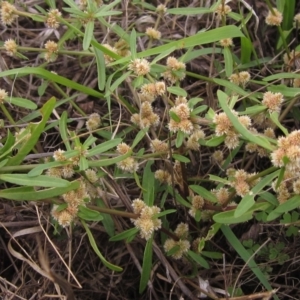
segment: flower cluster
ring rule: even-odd
[[[186,66],[183,62],[178,61],[176,58],[171,56],[172,57],[168,57],[166,64],[167,68],[165,72],[162,74],[165,80],[169,81],[172,85],[173,84],[184,79],[185,78],[185,74]]]
[[[146,59],[142,58],[138,58],[134,60],[129,64],[128,69],[132,71],[138,76],[143,76],[149,73],[150,71],[150,64]]]
[[[224,38],[226,39],[221,39],[220,41],[220,45],[225,48],[225,47],[229,47],[233,46],[233,40],[230,38]]]
[[[267,157],[268,155],[268,153],[266,149],[260,146],[255,143],[247,143],[245,147],[246,151],[250,152],[251,153],[257,152],[259,157]],[[270,127],[269,127],[265,129],[263,135],[269,138],[273,138],[277,137],[275,135],[274,129]],[[256,129],[252,128],[249,130],[255,134],[258,133]]]
[[[64,227],[69,226],[74,219],[77,215],[79,205],[84,205],[87,203],[86,202],[90,201],[90,196],[88,192],[88,190],[85,183],[81,180],[80,181],[80,185],[78,189],[70,191],[63,195],[64,202],[67,204],[67,207],[61,211],[57,205],[54,205],[51,212],[52,217],[62,226]]]
[[[203,130],[199,129],[197,129],[191,134],[187,141],[187,145],[186,143],[187,149],[194,150],[196,151],[197,150],[200,148],[200,145],[198,141],[205,138],[205,134]]]
[[[190,119],[191,110],[189,107],[187,103],[187,99],[184,97],[177,97],[175,102],[175,106],[170,109],[170,112],[175,114],[177,118],[170,118],[170,121],[168,125],[170,131],[173,132],[178,132],[179,130],[187,134],[191,134],[194,131],[195,127],[191,120]]]
[[[249,72],[245,71],[243,71],[241,72],[232,74],[229,78],[230,82],[234,83],[241,86],[245,87],[245,86],[249,81],[251,77]]]
[[[228,188],[222,187],[221,188],[212,190],[211,192],[215,195],[217,199],[219,204],[222,205],[222,206],[227,204],[228,203],[230,194]]]
[[[7,1],[2,1],[1,6],[1,13],[0,11],[1,16],[1,20],[2,24],[7,25],[11,25],[12,23],[18,16],[16,13],[16,9],[15,6],[14,6]]]
[[[169,147],[167,143],[162,141],[158,139],[155,139],[151,141],[151,143],[150,148],[153,153],[155,153],[159,152],[166,153],[167,155],[169,148]]]
[[[58,44],[55,42],[50,40],[45,43],[46,54],[45,52],[44,57],[47,62],[52,62],[56,60],[58,51]]]
[[[268,108],[268,110],[270,113],[277,112],[279,113],[281,109],[281,105],[284,99],[283,100],[283,95],[280,93],[273,93],[269,91],[265,93],[264,92],[262,103],[264,105]]]
[[[128,157],[123,160],[117,163],[117,166],[121,169],[128,172],[132,173],[138,170],[138,164],[133,157]],[[117,146],[117,151],[120,155],[124,155],[132,151],[130,147],[126,143],[122,143]]]
[[[215,131],[217,136],[220,136],[225,135],[225,144],[229,149],[233,149],[237,147],[239,143],[239,137],[240,135],[233,126],[227,115],[223,112],[222,113],[216,114],[213,119],[213,123],[217,124],[216,125]],[[246,116],[238,116],[238,119],[240,123],[248,129],[251,125],[251,120],[248,116],[244,115]],[[238,115],[236,111],[232,110],[232,113],[237,116]]]
[[[156,81],[158,82],[144,84],[141,88],[140,93],[138,94],[141,101],[142,102],[149,102],[151,103],[155,101],[158,96],[162,96],[165,93],[166,89],[165,83],[162,81]]]
[[[156,12],[159,14],[164,15],[166,13],[167,9],[165,5],[163,4],[159,4],[156,9]]]
[[[165,252],[167,252],[171,251],[174,247],[178,247],[177,251],[171,255],[174,259],[179,259],[189,250],[191,246],[190,243],[187,238],[188,236],[188,225],[184,223],[180,223],[177,227],[174,232],[175,234],[178,238],[178,240],[175,240],[171,238],[167,239],[164,244],[164,248]]]
[[[151,39],[158,40],[161,38],[161,32],[151,27],[148,27],[146,30],[146,35],[148,35]]]
[[[267,16],[265,20],[267,25],[276,26],[280,26],[281,22],[282,24],[283,16],[281,12],[280,12],[275,8],[273,8],[271,12],[271,10],[269,11]]]
[[[92,113],[89,117],[89,118],[86,123],[86,126],[89,131],[92,131],[98,128],[101,122],[101,119],[99,114],[97,113]]]
[[[227,169],[227,173],[231,180],[231,186],[234,187],[237,194],[238,195],[242,197],[249,193],[250,189],[257,184],[260,179],[251,180],[251,176],[252,177],[256,175],[256,173],[248,173],[242,169],[240,170],[229,169],[228,171]],[[225,193],[225,197],[226,199],[226,195]]]
[[[4,89],[0,89],[0,104],[3,104],[5,100],[5,99],[8,95],[8,94]]]
[[[192,206],[190,210],[189,209],[189,214],[193,217],[195,218],[196,212],[202,209],[205,203],[204,199],[202,199],[204,198],[198,195],[192,197]]]
[[[161,220],[157,218],[157,214],[160,213],[160,208],[156,206],[154,206],[150,207],[145,204],[145,202],[140,199],[136,199],[132,201],[132,205],[134,213],[139,215],[140,216],[136,219],[132,219],[130,220],[134,223],[135,227],[139,229],[141,237],[146,239],[146,241],[150,239],[154,231],[160,229],[161,227]]]
[[[158,170],[154,172],[156,173],[154,175],[155,177],[160,183],[170,185],[171,187],[172,183],[172,178],[171,174],[167,171],[166,170],[158,169]]]
[[[12,56],[14,56],[17,52],[17,46],[16,42],[12,39],[9,39],[5,41],[4,46],[4,47],[6,51],[7,55]]]
[[[230,6],[229,6],[225,4],[221,4],[216,8],[215,12],[217,15],[219,19],[220,19],[231,12],[232,11]]]
[[[140,109],[140,113],[133,114],[131,117],[131,122],[132,122],[137,125],[141,128],[156,127],[159,125],[160,119],[159,121],[159,117],[155,112],[154,114],[153,109],[150,103],[148,102],[143,102],[141,105]]]
[[[79,0],[79,5],[80,9],[85,10],[86,10],[88,4],[88,0]],[[96,3],[99,8],[103,3],[103,1],[101,0],[95,0],[94,2]]]
[[[59,23],[58,18],[61,17],[61,12],[57,9],[50,9],[47,15],[46,22],[46,26],[49,28],[57,29],[59,27]]]

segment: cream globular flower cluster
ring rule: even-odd
[[[241,86],[245,87],[246,85],[249,81],[251,77],[250,73],[246,71],[242,71],[242,72],[235,73],[230,76],[229,78],[230,82],[234,83]]]
[[[86,128],[87,126],[88,131],[92,131],[98,128],[101,122],[101,119],[99,114],[97,113],[92,113],[89,117],[86,123]]]
[[[130,173],[136,172],[138,169],[138,164],[134,158],[129,156],[123,160],[117,163],[118,168],[119,168],[124,171],[126,171]],[[132,149],[126,143],[122,143],[117,146],[117,151],[120,155],[124,155],[128,153]]]
[[[267,16],[265,20],[265,21],[267,25],[276,26],[280,26],[283,20],[283,16],[281,12],[277,11],[279,10],[275,8],[273,8],[271,12],[271,10],[269,11]]]
[[[185,74],[186,66],[183,62],[178,61],[176,58],[171,56],[167,58],[166,67],[167,67],[166,71],[162,73],[163,78],[173,84],[184,79],[185,78]]]
[[[132,219],[130,220],[134,223],[135,227],[139,229],[141,237],[147,239],[145,240],[149,240],[154,232],[155,231],[161,228],[161,224],[162,224],[161,220],[157,218],[157,214],[160,213],[160,208],[156,206],[152,206],[152,207],[146,205],[145,202],[140,199],[136,199],[132,201],[132,205],[134,213],[139,215],[140,216],[136,219]]]
[[[48,62],[52,62],[56,60],[58,51],[58,44],[55,42],[50,40],[45,43],[46,54],[45,52],[44,57],[44,59]]]
[[[50,9],[47,15],[46,22],[46,26],[49,28],[57,29],[59,27],[59,23],[58,18],[61,17],[61,12],[57,9]]]
[[[4,89],[0,89],[0,104],[3,104],[5,100],[8,95],[8,94]]]
[[[225,47],[229,47],[233,46],[233,40],[230,38],[224,38],[226,39],[221,39],[220,41],[220,45],[225,48]]]
[[[80,186],[77,190],[73,190],[64,194],[63,195],[64,202],[68,205],[67,206],[64,210],[59,210],[57,205],[54,205],[51,211],[52,216],[58,223],[60,225],[63,227],[69,226],[73,221],[77,215],[78,211],[78,207],[81,205],[85,206],[86,203],[90,201],[90,196],[88,192],[88,190],[85,184],[81,179],[80,182]]]
[[[178,238],[178,240],[173,240],[175,239],[170,238],[166,240],[163,247],[164,247],[165,252],[168,252],[174,248],[174,247],[179,246],[177,251],[171,255],[174,259],[181,259],[184,254],[187,253],[191,246],[191,245],[188,239],[188,232],[189,234],[188,224],[184,223],[180,223],[175,230],[174,233]]]
[[[279,113],[281,109],[282,102],[284,101],[283,96],[281,93],[274,93],[269,91],[269,92],[264,93],[263,97],[262,104],[267,107],[269,112],[271,113],[275,112]]]
[[[1,18],[1,23],[5,25],[11,25],[12,23],[18,16],[16,13],[16,9],[15,6],[14,6],[7,1],[2,1],[1,4],[1,12],[0,10]]]
[[[227,173],[231,180],[231,185],[239,196],[243,197],[250,192],[250,189],[256,185],[259,182],[260,178],[254,180],[250,180],[251,178],[252,177],[256,175],[256,173],[248,173],[242,169],[240,170],[229,169],[228,171],[227,169]]]
[[[205,203],[205,202],[202,196],[197,195],[192,197],[192,206],[190,210],[189,209],[189,214],[193,217],[195,218],[196,213],[202,209]]]
[[[245,147],[246,151],[252,153],[257,152],[259,157],[265,157],[269,156],[269,155],[268,151],[264,148],[254,143],[247,143]],[[269,138],[273,138],[277,137],[275,135],[274,129],[270,127],[269,127],[265,129],[263,135]],[[255,134],[259,133],[258,132],[255,128],[251,128],[250,131]]]
[[[170,118],[170,121],[168,125],[169,130],[174,133],[179,131],[179,130],[187,134],[191,134],[195,130],[193,129],[198,129],[198,127],[194,125],[190,119],[191,111],[187,103],[187,99],[184,97],[177,97],[175,101],[175,106],[170,109],[170,112],[172,112],[176,114],[176,115],[179,119],[179,121],[175,120],[172,118]]]
[[[161,38],[161,32],[151,27],[148,27],[146,30],[146,35],[148,35],[151,39],[158,40]]]
[[[112,52],[119,55],[123,57],[127,57],[131,55],[131,53],[129,49],[127,44],[123,44],[125,43],[121,40],[121,41],[115,43],[114,46],[112,46],[108,44],[103,44],[104,47]],[[115,60],[113,58],[107,54],[104,53],[105,64],[107,65]]]
[[[137,58],[130,62],[128,69],[132,71],[138,76],[142,76],[147,75],[150,71],[150,64],[147,59],[141,58]]]
[[[18,47],[16,43],[13,39],[9,39],[4,42],[4,47],[6,51],[7,55],[12,56],[14,56],[17,52],[17,47]]]
[[[140,109],[140,113],[133,114],[131,117],[131,122],[132,122],[137,125],[141,128],[145,128],[154,127],[154,128],[158,126],[160,121],[159,117],[155,112],[154,114],[153,109],[150,103],[148,102],[143,102],[141,105]]]
[[[220,19],[230,13],[232,10],[230,6],[225,4],[221,4],[216,8],[215,12],[217,15],[219,19]]]
[[[215,130],[216,136],[220,136],[225,135],[225,144],[229,149],[233,149],[237,147],[239,143],[239,139],[240,135],[233,126],[230,120],[227,115],[223,112],[222,113],[216,114],[213,119],[213,123],[217,124]],[[237,116],[238,119],[240,123],[248,129],[251,125],[251,119],[247,116],[238,116],[237,112],[233,110],[232,109],[232,113]]]
[[[165,94],[166,88],[165,83],[162,81],[158,81],[153,83],[148,83],[141,86],[140,93],[138,93],[139,98],[141,101],[142,102],[150,102],[150,103],[154,102],[157,98],[159,96],[161,96]]]

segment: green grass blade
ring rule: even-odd
[[[106,69],[104,56],[102,51],[93,46],[94,51],[96,58],[97,67],[98,85],[99,90],[104,90],[106,81]]]
[[[100,259],[105,266],[114,271],[121,272],[123,269],[121,267],[114,265],[107,261],[101,253],[91,232],[89,228],[83,220],[81,220],[81,222],[83,226],[87,233],[89,240],[90,244],[94,251]]]
[[[146,289],[148,282],[150,278],[152,266],[152,257],[153,251],[152,247],[153,241],[153,237],[151,237],[147,242],[145,247],[143,261],[141,278],[139,288],[139,293],[141,293]]]

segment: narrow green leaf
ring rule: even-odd
[[[136,235],[139,231],[140,230],[135,227],[120,233],[114,236],[109,239],[111,241],[118,241],[123,240]]]
[[[59,196],[68,192],[75,189],[79,188],[79,182],[77,181],[70,182],[70,186],[62,188],[53,188],[38,190],[36,190],[32,187],[23,187],[13,188],[2,190],[0,190],[0,197],[3,198],[11,200],[22,201],[37,201],[51,198]]]
[[[33,102],[30,100],[22,98],[14,97],[10,97],[8,100],[8,102],[19,107],[20,107],[33,110],[37,109],[37,105]]]
[[[82,219],[81,222],[87,233],[89,240],[90,244],[92,247],[94,251],[98,256],[104,265],[110,269],[114,271],[121,272],[123,269],[120,267],[112,264],[105,259],[101,253],[91,232],[87,225],[86,224]]]
[[[28,177],[34,177],[40,175],[41,175],[44,170],[47,170],[51,168],[65,166],[63,165],[68,165],[71,163],[67,161],[62,162],[58,161],[53,161],[55,162],[51,162],[43,164],[38,165],[27,174]]]
[[[154,200],[154,186],[155,188],[154,182],[155,182],[154,178],[154,174],[151,170],[151,166],[152,166],[154,161],[149,160],[146,165],[143,174],[143,179],[142,183],[143,187],[143,199],[145,203],[149,206],[153,206]]]
[[[247,263],[249,267],[252,271],[257,277],[267,290],[272,291],[272,287],[261,270],[257,265],[253,259],[251,259],[251,256],[249,252],[245,249],[241,243],[237,238],[232,231],[229,226],[223,225],[222,225],[221,229],[224,235],[228,241],[231,245],[245,262]],[[274,299],[279,300],[279,298],[275,295],[274,294]]]
[[[244,64],[249,63],[251,60],[251,55],[253,47],[252,42],[251,40],[245,37],[241,37],[241,63]]]
[[[30,177],[26,175],[28,174],[19,174],[13,173],[15,174],[0,174],[0,179],[4,181],[19,185],[33,186],[46,187],[66,187],[70,185],[70,182],[66,180],[60,178],[56,178],[49,176],[44,175],[40,175],[35,177]]]
[[[266,138],[262,136],[255,135],[245,128],[238,120],[238,119],[232,112],[228,106],[227,101],[228,96],[223,92],[221,90],[217,90],[219,91],[217,92],[220,105],[230,120],[235,129],[243,136],[243,138],[260,146],[264,148],[269,150],[273,150],[273,148],[267,138]]]
[[[272,112],[274,113],[270,113],[270,117],[271,119],[274,123],[275,124],[276,124],[287,137],[288,134],[288,130],[280,123],[279,118],[279,113],[277,112]]]
[[[6,139],[5,145],[1,148],[0,149],[0,159],[2,159],[8,155],[11,154],[13,146],[15,142],[15,138],[13,134],[9,131],[11,130],[7,130]]]
[[[195,7],[181,7],[177,8],[171,8],[167,10],[167,13],[177,15],[186,15],[184,16],[191,15],[199,15],[204,14],[211,13],[214,11],[209,8]]]
[[[172,87],[167,87],[167,91],[173,94],[178,96],[187,97],[187,92],[183,89],[179,87],[175,86],[170,86]]]
[[[115,138],[115,139],[104,142],[96,146],[89,150],[87,156],[85,157],[89,157],[93,156],[98,155],[101,153],[103,153],[115,147],[121,143],[122,141],[123,140],[119,138]]]
[[[136,53],[137,53],[136,49],[137,45],[136,38],[136,32],[134,28],[131,30],[130,39],[130,48],[132,59],[136,59]]]
[[[89,47],[92,39],[93,39],[94,27],[94,21],[88,21],[85,28],[85,32],[83,42],[83,50],[88,50]]]
[[[118,156],[113,158],[98,160],[96,160],[88,161],[89,167],[100,167],[112,165],[117,163],[121,161],[130,156],[131,156],[131,152],[129,150],[129,152],[123,155]]]
[[[90,209],[84,206],[80,205],[79,207],[78,214],[77,212],[78,217],[84,220],[89,221],[99,221],[103,220],[103,218],[100,212]]]
[[[197,263],[203,267],[207,269],[209,269],[209,265],[207,261],[201,256],[190,250],[188,250],[188,256],[191,258]]]
[[[225,138],[225,136],[223,135],[221,136],[215,136],[205,142],[205,145],[209,147],[215,147],[219,145],[223,142],[224,142]]]
[[[223,55],[224,53],[225,67],[225,72],[227,77],[230,77],[232,75],[233,71],[233,60],[231,50],[229,47],[225,47],[224,50]]]
[[[206,200],[209,200],[210,202],[217,203],[218,201],[215,195],[210,192],[206,189],[201,186],[197,185],[190,185],[189,187],[195,192]]]
[[[190,161],[190,159],[182,155],[176,154],[172,154],[172,156],[175,160],[185,163],[189,163]]]
[[[136,136],[131,146],[131,149],[134,149],[138,144],[144,137],[146,134],[148,130],[145,128],[146,129],[141,129]]]
[[[102,223],[104,227],[107,234],[111,237],[115,235],[115,227],[113,219],[110,214],[103,213],[101,214],[103,218]],[[107,207],[102,199],[98,198],[96,198],[96,202],[97,206],[103,208],[107,208]]]
[[[67,112],[65,111],[64,110],[60,118],[59,123],[59,131],[64,144],[67,150],[71,150],[71,148],[69,140],[70,139],[67,130]]]
[[[104,90],[106,81],[106,69],[104,56],[102,51],[93,46],[93,48],[96,58],[97,68],[98,84],[98,88],[100,91]]]
[[[157,218],[162,218],[160,217],[164,216],[168,214],[174,213],[178,210],[174,209],[169,209],[164,211],[163,211],[156,215]]]
[[[169,114],[171,118],[172,119],[176,122],[180,122],[181,120],[179,116],[174,112],[173,111],[169,111]]]
[[[118,79],[114,81],[114,83],[110,86],[108,88],[106,92],[104,97],[107,97],[109,95],[117,88],[121,85],[121,83],[127,79],[131,73],[131,71],[129,71],[125,73],[119,77],[118,78]]]
[[[183,133],[180,129],[177,133],[175,144],[176,148],[180,148],[182,144],[185,137],[184,131]]]
[[[56,101],[54,97],[51,98],[51,99],[46,102],[40,110],[40,111],[42,115],[42,119],[39,123],[31,124],[29,125],[31,129],[31,135],[27,142],[23,144],[16,155],[9,160],[8,165],[13,166],[18,165],[22,162],[25,157],[34,147],[39,139],[40,136],[43,132],[45,126],[54,108]],[[2,71],[0,74],[3,73]]]
[[[147,242],[145,247],[143,260],[142,271],[140,282],[139,291],[140,294],[146,289],[148,282],[150,278],[152,266],[152,256],[153,252],[152,249],[153,237],[151,237]]]

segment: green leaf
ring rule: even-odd
[[[139,288],[139,292],[140,294],[146,289],[148,282],[150,278],[152,267],[152,257],[153,251],[152,249],[153,237],[152,237],[147,241],[146,246],[144,252],[143,262],[142,269],[140,284]]]
[[[1,180],[15,184],[29,186],[50,187],[66,187],[70,185],[70,182],[66,180],[60,178],[56,178],[49,176],[44,175],[40,175],[35,177],[30,177],[26,174],[19,174],[13,173],[15,174],[0,174],[0,180]]]
[[[104,56],[102,51],[93,46],[93,48],[96,58],[97,68],[98,84],[98,88],[100,91],[104,90],[106,81],[106,69]]]
[[[183,142],[185,136],[184,131],[183,133],[180,129],[177,133],[175,144],[176,148],[180,148]]]
[[[101,214],[103,218],[102,221],[102,223],[104,227],[107,234],[111,237],[115,235],[115,228],[113,219],[110,214],[107,214],[102,212]],[[97,206],[103,208],[107,208],[107,207],[102,199],[98,198],[96,198],[96,202]]]
[[[173,94],[178,96],[187,97],[187,92],[183,89],[179,87],[175,86],[170,86],[172,87],[167,87],[167,91]]]
[[[189,163],[190,161],[190,159],[182,155],[176,154],[172,154],[172,156],[175,160],[185,163]]]
[[[227,100],[228,96],[223,92],[220,90],[217,92],[220,105],[230,120],[235,129],[243,136],[243,138],[260,146],[268,150],[273,150],[273,148],[270,143],[268,139],[262,136],[256,135],[252,133],[247,129],[239,122],[237,117],[234,115],[230,109],[227,104]]]
[[[166,215],[169,214],[173,213],[177,211],[176,209],[170,209],[163,211],[157,214],[156,216],[157,218],[161,218],[161,217]]]
[[[89,163],[87,159],[85,158],[87,157],[81,156],[80,155],[79,165],[79,169],[80,171],[84,171],[88,169],[89,167]]]
[[[11,154],[12,150],[13,147],[15,142],[15,138],[11,132],[9,131],[11,130],[7,130],[6,139],[5,145],[1,148],[0,149],[0,158],[1,160],[8,155]]]
[[[97,160],[88,161],[89,167],[100,167],[112,165],[117,163],[125,159],[130,156],[131,156],[131,151],[130,151],[123,155],[122,155],[112,158],[107,159]]]
[[[217,203],[218,201],[215,195],[210,192],[206,189],[200,186],[196,185],[190,185],[189,187],[195,192],[206,200],[209,200],[210,202]]]
[[[151,161],[149,160],[146,165],[143,174],[143,179],[142,183],[143,187],[143,198],[145,203],[149,206],[153,206],[154,200],[154,187],[155,189],[154,180],[154,174],[151,170],[151,167],[154,161]]]
[[[174,112],[173,111],[169,111],[169,114],[172,119],[176,122],[180,122],[181,120],[179,116]]]
[[[94,21],[88,21],[85,28],[85,32],[83,42],[83,50],[87,51],[89,47],[92,39],[93,39],[94,25]]]
[[[215,136],[205,142],[205,145],[209,147],[215,147],[219,145],[223,142],[224,142],[225,138],[225,136],[223,135],[221,136]]]
[[[21,146],[17,154],[13,157],[9,159],[8,165],[13,166],[20,165],[23,160],[28,153],[33,149],[38,141],[40,136],[43,132],[46,124],[54,108],[56,101],[54,97],[51,98],[51,99],[46,102],[40,110],[40,111],[42,115],[42,119],[39,123],[31,124],[29,125],[31,130],[31,135],[29,139]]]
[[[177,8],[171,8],[167,10],[167,13],[177,15],[186,15],[184,16],[193,15],[199,15],[204,14],[211,13],[214,11],[210,8],[194,7],[181,7]]]
[[[59,120],[59,131],[64,144],[67,150],[71,150],[71,148],[69,140],[70,139],[68,134],[67,125],[67,112],[65,111],[64,110]]]
[[[144,137],[146,134],[148,130],[146,129],[141,129],[136,136],[133,142],[132,141],[131,149],[134,149],[138,144]]]
[[[137,45],[136,38],[136,32],[134,28],[131,30],[130,39],[130,48],[132,59],[136,59],[136,53],[137,53],[136,49]]]
[[[20,107],[33,110],[37,109],[37,105],[33,102],[30,100],[22,98],[14,97],[10,97],[8,100],[8,102],[19,107]]]
[[[270,113],[270,117],[271,119],[274,123],[275,125],[276,123],[277,127],[281,129],[283,133],[287,136],[288,134],[288,130],[280,123],[279,118],[279,113],[277,112],[272,112],[274,113]]]
[[[94,251],[98,256],[105,266],[114,271],[121,272],[123,269],[120,267],[112,264],[107,261],[103,256],[98,248],[95,240],[90,230],[86,224],[82,219],[81,222],[87,233],[89,240],[90,243]]]
[[[122,141],[123,140],[119,138],[115,138],[115,139],[104,142],[96,146],[89,150],[87,155],[85,156],[88,157],[89,157],[97,155],[113,148],[120,144]]]
[[[172,187],[170,186],[167,187],[169,194],[173,196],[175,193],[175,197],[176,201],[177,202],[184,206],[188,208],[191,208],[192,207],[191,203],[190,203],[183,198],[179,193],[175,191],[173,193]]]
[[[198,107],[196,107],[196,108],[192,110],[191,115],[194,116],[195,116],[201,113],[206,110],[208,106],[206,105],[202,105]]]
[[[0,198],[3,198],[11,200],[22,201],[37,201],[51,198],[59,196],[68,192],[75,189],[79,188],[79,183],[78,181],[74,181],[69,183],[71,184],[67,187],[58,187],[46,189],[38,190],[36,190],[32,187],[23,187],[11,188],[3,190],[0,190]]]
[[[233,71],[233,60],[231,50],[229,47],[225,47],[224,50],[224,52],[225,68],[226,77],[228,77],[232,75]]]
[[[77,215],[80,218],[87,221],[99,221],[103,220],[103,218],[100,212],[93,210],[81,205],[79,205],[79,209]]]
[[[242,64],[249,63],[251,60],[251,55],[253,47],[252,42],[251,40],[245,37],[241,37],[241,62]]]
[[[118,241],[122,240],[127,239],[133,236],[137,236],[136,235],[139,231],[140,230],[135,227],[130,229],[129,229],[114,236],[109,239],[109,241]]]
[[[34,177],[40,175],[41,175],[44,170],[47,170],[51,168],[65,166],[70,164],[70,162],[66,161],[62,162],[58,161],[53,161],[55,162],[51,162],[43,164],[38,165],[30,171],[27,175],[29,177]]]
[[[201,256],[190,250],[189,249],[187,255],[191,258],[197,263],[203,267],[207,269],[209,269],[209,265],[207,261]]]
[[[246,262],[248,266],[260,281],[260,282],[267,290],[272,291],[272,287],[267,280],[265,276],[259,267],[251,257],[250,253],[245,249],[241,243],[237,238],[232,231],[229,226],[222,225],[221,229],[224,235],[233,248],[234,248],[241,258]],[[275,295],[274,294],[274,299],[279,300],[279,298]]]
[[[12,76],[21,77],[19,76],[30,75],[38,75],[41,77],[67,87],[73,89],[80,91],[82,93],[93,96],[98,98],[102,98],[103,94],[95,90],[84,85],[79,84],[76,82],[68,79],[62,76],[55,74],[40,67],[25,67],[21,68],[17,68],[4,71],[0,72],[0,78],[5,77]],[[50,98],[54,100],[54,97]]]

